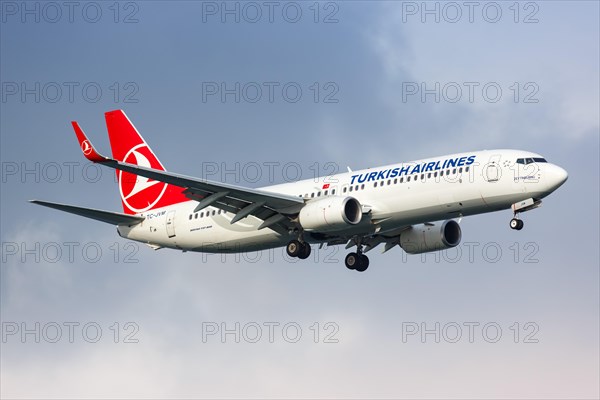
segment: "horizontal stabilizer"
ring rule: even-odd
[[[123,224],[134,225],[143,221],[145,217],[142,217],[120,213],[101,210],[81,207],[57,203],[35,200],[30,200],[31,203],[37,204],[89,218],[115,225]]]

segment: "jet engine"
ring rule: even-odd
[[[400,236],[400,245],[404,251],[410,254],[417,254],[434,251],[437,251],[457,246],[461,240],[461,229],[458,223],[453,220],[447,220],[441,223],[432,223],[417,225],[404,232]]]
[[[302,208],[299,214],[299,221],[303,228],[307,231],[326,232],[342,230],[350,225],[356,225],[361,221],[362,215],[362,208],[359,201],[352,197],[330,196],[325,198],[310,201]]]

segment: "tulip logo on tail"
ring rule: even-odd
[[[85,156],[89,155],[92,151],[92,147],[89,141],[86,138],[81,144],[81,148]]]
[[[118,175],[120,194],[123,202],[129,209],[135,213],[140,213],[148,210],[155,206],[160,200],[164,194],[167,188],[167,184],[163,182],[158,181],[119,170]],[[135,146],[128,151],[123,159],[123,162],[137,165],[143,167],[163,170],[162,166],[156,157],[145,142]]]

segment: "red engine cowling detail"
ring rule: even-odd
[[[448,220],[441,223],[427,224],[417,225],[404,232],[400,236],[400,245],[408,254],[417,254],[434,251],[437,251],[457,246],[461,240],[461,228],[457,222],[453,220]]]
[[[358,224],[362,218],[362,208],[358,200],[352,197],[332,196],[310,201],[302,208],[299,214],[299,221],[305,231],[324,232],[339,231],[349,226]]]

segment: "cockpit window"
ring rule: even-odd
[[[516,160],[516,163],[526,165],[534,163],[545,163],[547,162],[546,159],[539,157],[535,157],[537,158],[520,158]]]

